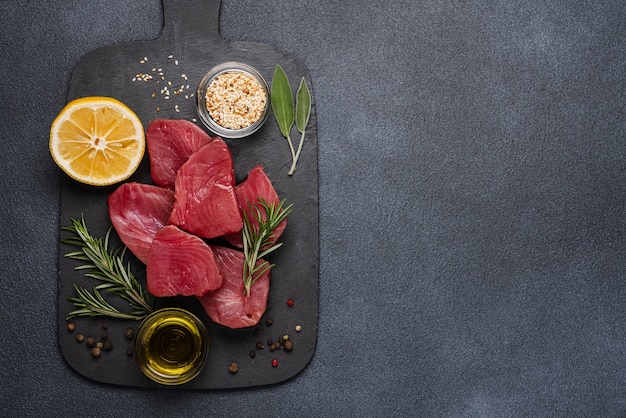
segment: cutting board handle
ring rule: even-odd
[[[196,34],[204,38],[208,37],[211,38],[220,39],[219,30],[219,16],[221,4],[221,0],[163,0],[164,25],[163,30],[162,37],[174,41],[183,34]]]

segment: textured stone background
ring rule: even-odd
[[[70,0],[0,1],[1,94],[0,249],[2,340],[0,406],[4,416],[441,416],[623,416],[626,411],[626,247],[624,239],[626,191],[625,91],[626,5],[621,1],[385,1],[223,0],[220,24],[225,39],[260,41],[297,55],[310,69],[317,106],[320,186],[320,307],[318,347],[310,365],[293,380],[272,387],[229,391],[149,391],[106,386],[83,379],[67,367],[57,346],[56,279],[60,174],[48,154],[48,126],[64,104],[73,65],[89,50],[120,41],[158,38],[163,20],[160,0],[112,0],[105,2]]]

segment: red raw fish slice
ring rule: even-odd
[[[131,182],[120,185],[108,198],[108,208],[111,221],[121,240],[140,261],[147,265],[148,253],[154,237],[161,228],[166,225],[174,205],[174,192],[168,189],[146,184]]]
[[[264,199],[266,203],[276,205],[280,203],[279,197],[270,180],[264,171],[262,166],[256,165],[248,174],[247,178],[237,186],[235,191],[237,198],[239,207],[241,211],[245,211],[253,227],[257,227],[258,223],[253,213],[254,211],[250,207],[251,203],[260,209],[262,221],[267,219],[264,208],[258,203],[260,198]],[[285,218],[274,230],[272,234],[271,241],[266,247],[270,246],[277,242],[287,226],[287,221]],[[243,240],[241,230],[238,233],[227,235],[226,238],[231,245],[241,248],[243,248]]]
[[[216,263],[213,251],[203,240],[182,230],[175,226],[169,225],[158,231],[153,241],[149,254],[146,272],[147,286],[148,291],[156,297],[183,296],[198,296],[219,288],[222,284],[223,279]]]
[[[192,122],[182,119],[155,119],[149,125],[146,132],[146,139],[150,162],[150,170],[152,178],[155,184],[163,187],[174,188],[176,174],[182,164],[188,160],[191,155],[203,146],[213,140],[204,130]]]
[[[191,156],[180,168],[176,177],[175,194],[175,204],[169,220],[170,224],[177,225],[186,231],[197,235],[203,238],[213,238],[239,231],[243,224],[235,195],[233,163],[230,151],[226,143],[221,138],[216,138]]]
[[[211,319],[216,323],[235,329],[244,328],[256,325],[267,308],[267,303],[270,284],[270,272],[268,271],[256,280],[252,286],[250,296],[245,296],[242,272],[243,271],[244,255],[241,251],[219,246],[211,246],[215,254],[215,258],[224,279],[222,287],[215,291],[206,294],[198,299]]]

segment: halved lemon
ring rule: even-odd
[[[111,185],[123,181],[132,175],[139,167],[145,151],[145,135],[143,126],[139,118],[128,106],[116,99],[108,97],[92,96],[73,100],[64,107],[52,123],[50,131],[50,152],[56,164],[69,176],[82,183],[99,186]]]

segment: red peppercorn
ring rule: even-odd
[[[278,361],[277,359],[273,359],[271,363],[272,365],[272,367],[277,367],[278,365]]]
[[[294,305],[294,300],[290,298],[290,299],[287,300],[287,304],[289,307],[293,307]]]

